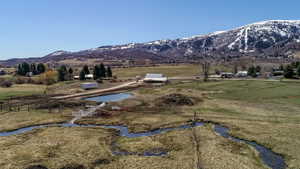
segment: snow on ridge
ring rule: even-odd
[[[208,34],[211,36],[217,35],[228,32],[226,31],[215,31],[215,32]]]
[[[68,53],[69,53],[71,52],[63,51],[56,51],[48,55],[52,56],[56,56]]]

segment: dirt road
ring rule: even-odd
[[[62,99],[66,99],[80,97],[86,96],[100,94],[98,95],[103,94],[108,92],[112,92],[113,91],[125,89],[137,87],[142,84],[139,82],[133,81],[135,82],[130,82],[119,85],[114,87],[103,89],[94,90],[80,93],[68,95],[62,96],[53,97],[53,99],[58,99],[58,100]]]

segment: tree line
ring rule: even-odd
[[[292,63],[285,66],[286,67],[282,66],[281,67],[281,68],[284,72],[284,77],[287,78],[296,78],[296,74],[299,78],[300,74],[300,62],[298,61],[296,62],[292,62]]]
[[[113,74],[110,66],[106,66],[102,63],[94,66],[92,74],[90,71],[89,67],[86,65],[84,65],[79,74],[79,79],[82,80],[86,80],[86,75],[93,74],[94,81],[95,80],[106,78],[111,78]],[[38,75],[46,72],[46,66],[42,63],[37,63],[39,64],[34,63],[28,64],[30,63],[24,62],[20,64],[19,63],[16,74],[22,76],[28,76],[30,72],[33,75]],[[57,72],[57,80],[59,81],[63,81],[72,80],[73,78],[74,70],[70,67],[69,69],[66,65],[62,65],[56,70]]]
[[[95,80],[102,79],[108,77],[108,78],[112,77],[112,70],[110,66],[105,67],[105,66],[102,62],[100,65],[96,65],[94,66],[93,73],[91,73],[89,67],[86,65],[84,65],[79,74],[79,79],[82,80],[86,80],[86,75],[94,74],[93,75],[93,79]],[[73,79],[73,69],[71,68],[68,69],[65,65],[63,65],[57,70],[58,72],[58,80],[61,81],[65,81]]]
[[[106,66],[102,63],[99,65],[95,65],[93,71],[93,76],[94,80],[105,78],[107,77],[110,78],[112,77],[112,70],[110,66],[104,67]],[[86,75],[91,74],[90,70],[89,72],[89,67],[86,65],[85,65],[80,72],[79,77],[80,80],[86,80]]]
[[[32,72],[32,75],[38,75],[44,73],[46,70],[46,66],[42,63],[37,64],[37,65],[34,63],[30,64],[26,62],[22,62],[24,63],[18,65],[17,72],[18,75],[24,76],[28,75],[28,73]]]

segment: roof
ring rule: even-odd
[[[144,81],[154,81],[163,82],[167,81],[167,77],[166,77],[162,74],[155,74],[150,73],[146,74],[146,75],[144,79]]]
[[[165,76],[162,74],[155,74],[149,73],[147,74],[146,74],[145,78],[162,78]]]

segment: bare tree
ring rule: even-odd
[[[209,77],[210,66],[210,62],[206,60],[205,60],[200,63],[202,68],[203,76],[204,83],[205,82],[207,82]]]

